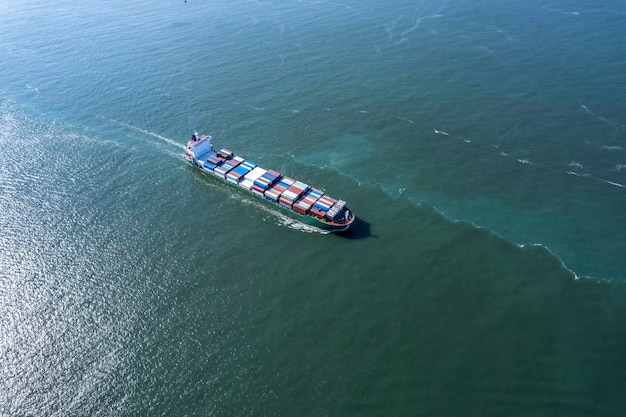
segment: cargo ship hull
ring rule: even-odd
[[[347,230],[356,218],[344,201],[331,198],[322,191],[303,183],[284,176],[275,171],[262,169],[252,162],[235,155],[227,149],[214,150],[210,136],[199,136],[195,133],[188,143],[184,158],[191,166],[200,171],[215,182],[225,185],[267,206],[277,210],[303,223],[325,230],[336,232]]]

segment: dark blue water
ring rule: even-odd
[[[626,112],[623,43],[626,33],[626,7],[612,2],[419,2],[198,2],[194,0],[156,4],[113,0],[94,4],[32,1],[0,4],[0,378],[6,385],[0,396],[1,415],[624,415],[626,274],[626,214]],[[213,183],[186,165],[181,156],[187,137],[194,131],[213,135],[215,143],[346,200],[359,218],[352,231],[343,236],[322,234]]]

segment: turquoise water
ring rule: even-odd
[[[623,415],[626,409],[625,390],[626,220],[626,136],[623,44],[626,8],[611,2],[528,2],[506,5],[495,2],[400,1],[384,2],[173,2],[158,5],[114,0],[93,4],[7,1],[0,5],[0,342],[1,415],[564,415]],[[301,225],[209,180],[186,165],[181,155],[188,136],[196,130],[247,158],[319,187],[347,201],[359,220],[344,236],[328,235]]]

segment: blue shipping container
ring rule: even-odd
[[[242,166],[240,166],[238,167],[231,172],[233,172],[242,175],[242,176],[246,174],[250,171],[250,168]]]
[[[316,202],[314,205],[314,207],[315,207],[322,211],[327,212],[330,207],[325,206],[321,204],[318,203],[320,202]]]
[[[262,181],[256,180],[254,181],[254,185],[258,186],[260,188],[264,189],[264,190],[268,188],[270,184]]]

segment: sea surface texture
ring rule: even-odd
[[[0,416],[625,416],[626,406],[626,2],[604,0],[466,0],[136,1],[3,0],[0,4]],[[194,131],[213,135],[215,145],[325,190],[329,195],[346,200],[359,219],[345,235],[327,234],[299,223],[207,178],[183,162],[184,145]]]

